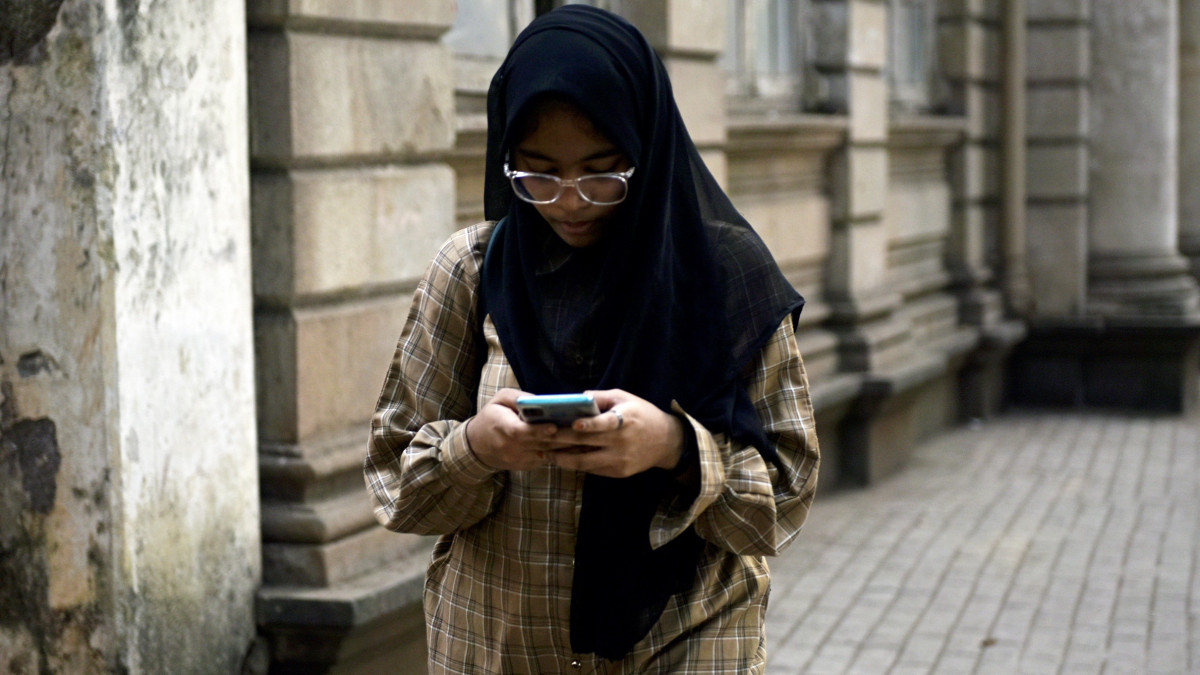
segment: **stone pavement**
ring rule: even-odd
[[[911,675],[915,674],[1200,673],[1200,421],[1190,418],[1088,413],[1020,412],[948,432],[924,443],[903,472],[866,490],[819,493],[804,531],[784,555],[771,561],[773,588],[767,620],[769,675],[847,673]]]

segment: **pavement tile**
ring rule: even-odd
[[[1020,412],[941,434],[920,445],[904,472],[867,489],[819,493],[804,532],[784,555],[771,561],[773,593],[768,614],[769,674],[867,673],[884,675],[1018,673],[1200,673],[1200,421],[1192,418],[1098,413]]]

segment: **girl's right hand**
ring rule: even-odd
[[[478,459],[495,470],[530,470],[547,466],[551,460],[550,452],[571,445],[555,440],[558,428],[553,424],[543,424],[531,425],[524,422],[517,413],[516,398],[526,393],[516,389],[506,388],[499,391],[467,422],[466,433],[470,448]]]

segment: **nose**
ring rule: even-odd
[[[575,180],[564,180],[563,190],[556,202],[562,209],[573,211],[583,209],[591,204],[583,199],[582,195]]]

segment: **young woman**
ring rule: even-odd
[[[642,35],[622,18],[586,6],[572,4],[538,18],[518,37],[490,87],[484,222],[455,234],[438,252],[418,287],[373,419],[365,473],[381,524],[398,531],[440,535],[428,568],[424,600],[430,673],[762,673],[765,662],[763,624],[770,578],[763,556],[779,554],[800,530],[815,492],[819,456],[805,371],[792,333],[803,301],[708,172],[680,119],[664,67]],[[592,391],[601,412],[567,427],[524,423],[515,411],[518,394]]]

